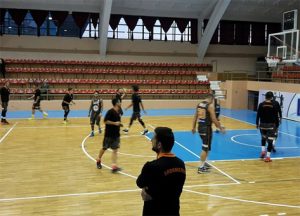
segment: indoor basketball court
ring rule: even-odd
[[[145,163],[157,159],[151,141],[156,127],[164,126],[173,129],[175,140],[172,152],[186,164],[186,179],[180,199],[180,215],[255,215],[260,216],[283,215],[300,215],[300,158],[300,110],[299,1],[281,0],[275,2],[270,0],[197,0],[175,1],[118,0],[86,1],[80,0],[41,2],[33,0],[21,1],[0,0],[0,29],[1,89],[9,81],[10,97],[5,117],[3,99],[0,132],[0,215],[142,215],[144,204],[136,181]],[[226,129],[225,133],[218,132],[213,124],[212,149],[207,160],[210,168],[208,173],[199,173],[202,140],[197,132],[193,134],[192,129],[196,106],[213,90],[221,106],[220,124]],[[257,108],[271,90],[283,114],[276,141],[276,150],[271,152],[272,162],[265,162],[261,157],[261,134],[256,125]],[[123,112],[118,161],[121,171],[112,174],[112,149],[107,150],[101,161],[102,169],[96,168],[96,159],[103,142],[105,130],[104,116],[112,106],[111,101],[119,88],[127,92],[122,103]],[[128,133],[122,131],[128,126],[133,108],[126,109],[131,103],[132,85],[138,85],[146,113],[140,113],[149,132],[142,136],[143,128],[138,121],[134,122]],[[103,111],[100,123],[102,133],[98,132],[95,125],[95,135],[91,136],[89,109],[95,90],[103,101]],[[71,105],[67,122],[61,105],[68,88],[72,88],[75,104]],[[34,85],[41,89],[41,109],[47,112],[47,116],[37,110],[33,117],[31,111],[34,99],[27,99],[35,94]]]

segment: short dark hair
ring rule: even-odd
[[[165,127],[156,127],[154,131],[156,135],[156,140],[161,143],[162,147],[163,150],[167,152],[171,151],[173,147],[174,143],[175,140],[174,135],[171,128]]]
[[[266,99],[272,99],[274,97],[273,92],[270,91],[266,93],[265,96]]]
[[[136,92],[139,91],[139,86],[137,85],[132,85],[132,90]]]
[[[73,89],[70,87],[69,86],[68,91],[71,91]]]
[[[112,101],[112,105],[114,106],[120,101],[116,98],[113,98]]]

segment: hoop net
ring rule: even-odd
[[[279,57],[275,56],[268,56],[270,57],[265,57],[265,58],[267,62],[269,67],[276,67],[278,63],[282,61],[283,60]]]

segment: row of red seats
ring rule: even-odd
[[[102,69],[83,69],[73,68],[75,69],[67,68],[35,68],[13,67],[9,67],[5,70],[8,72],[23,73],[63,73],[80,74],[84,74],[82,73],[89,74],[115,74],[136,75],[196,75],[196,71],[177,71],[155,70],[124,70]]]
[[[300,66],[285,66],[281,69],[284,71],[291,71],[300,72]]]
[[[5,62],[9,64],[9,63],[20,64],[45,64],[76,65],[87,65],[108,66],[138,66],[147,67],[145,66],[154,67],[195,67],[199,68],[208,67],[213,67],[209,64],[199,64],[179,63],[156,63],[136,62],[118,62],[98,61],[87,61],[67,60],[47,60],[27,59],[6,59]]]
[[[210,90],[200,90],[182,89],[144,89],[139,91],[142,94],[208,94]],[[33,89],[11,89],[11,93],[14,94],[33,94]],[[74,94],[93,94],[96,90],[97,89],[74,89]],[[113,89],[98,89],[99,93],[102,94],[115,94],[117,90]],[[64,94],[68,91],[65,89],[52,89],[48,92],[51,94]],[[131,94],[131,91],[126,92]]]
[[[300,73],[273,73],[272,76],[272,78],[287,79],[300,79]]]
[[[8,81],[13,84],[20,84],[35,83],[40,84],[44,82],[46,82],[49,84],[124,84],[128,85],[135,84],[164,85],[196,85],[209,85],[209,81],[186,80],[124,80],[116,79],[112,80],[94,79],[34,79],[28,78],[30,79],[21,78],[23,79],[0,79],[0,83],[4,83]]]

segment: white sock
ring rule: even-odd
[[[265,152],[265,146],[262,146],[262,152]]]
[[[200,166],[198,167],[203,168],[205,164],[205,161],[201,161],[200,164]]]
[[[270,157],[271,152],[267,152],[267,157]]]
[[[273,140],[273,144],[272,142],[274,148],[275,146],[276,140]]]

